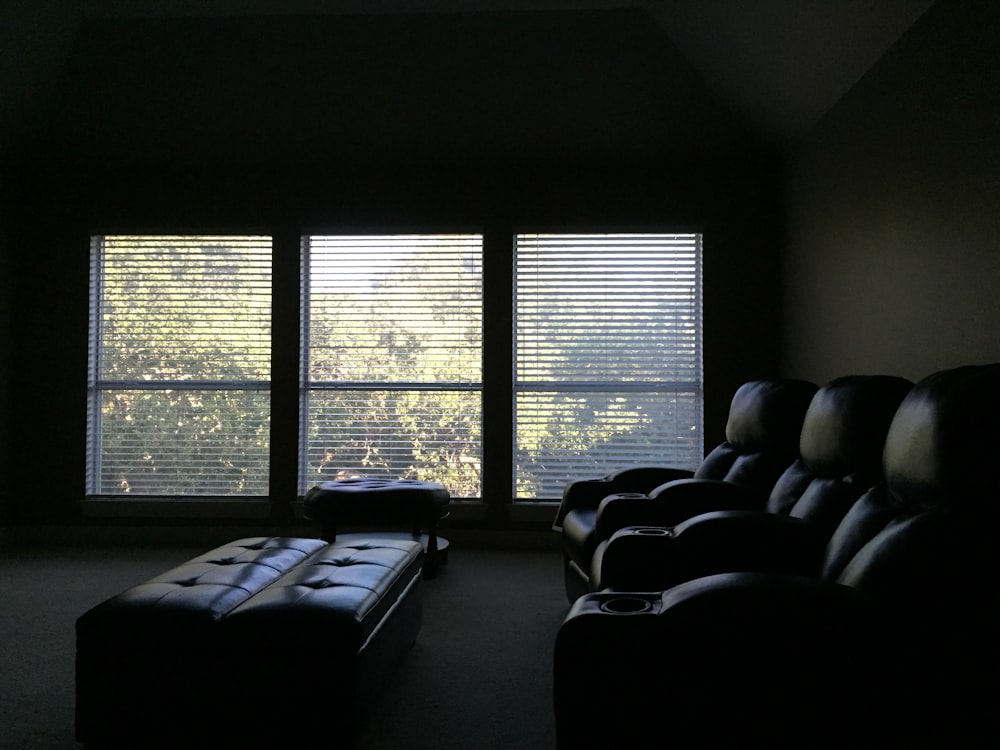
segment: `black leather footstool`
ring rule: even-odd
[[[76,624],[76,739],[89,750],[235,750],[243,748],[345,749],[354,748],[364,722],[377,719],[378,699],[418,637],[422,619],[422,575],[425,555],[421,544],[411,539],[382,539],[363,534],[344,534],[333,544],[316,538],[252,537],[225,544],[98,604],[79,617]]]
[[[425,577],[432,578],[437,574],[439,566],[447,562],[448,541],[437,536],[438,521],[447,515],[446,507],[450,502],[450,493],[439,483],[405,479],[350,478],[321,483],[311,488],[304,497],[305,518],[321,523],[321,537],[330,543],[335,540],[339,527],[356,524],[382,524],[407,523],[411,525],[413,538],[422,539],[422,531],[426,529],[425,553],[426,557]]]

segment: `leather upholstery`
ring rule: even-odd
[[[359,651],[410,582],[407,572],[413,569],[420,556],[416,545],[408,540],[371,538],[363,535],[343,535],[338,544],[324,546],[229,614],[224,623],[225,635],[254,628],[261,632],[268,632],[268,623],[295,633],[295,637],[314,643],[325,639],[345,649],[347,654]]]
[[[437,533],[438,521],[446,515],[446,508],[450,503],[450,494],[441,484],[419,480],[360,477],[319,483],[308,490],[303,501],[305,517],[320,522],[322,538],[331,542],[336,539],[340,528],[349,525],[372,528],[390,524],[406,523],[411,529],[414,537],[419,537],[425,528],[427,533],[425,575],[428,579],[436,576],[439,565],[447,559],[440,551]],[[446,549],[448,542],[441,540],[440,548]]]
[[[766,570],[792,553],[775,545],[773,534],[782,534],[796,549],[795,555],[805,568],[815,566],[822,548],[853,503],[883,478],[882,463],[886,435],[901,403],[914,384],[909,379],[887,375],[855,375],[836,378],[820,388],[812,398],[801,428],[798,458],[778,478],[763,509],[765,513],[791,517],[809,525],[806,531],[786,531],[784,526],[769,530],[775,519],[755,519],[740,512],[701,515],[689,514],[665,536],[636,535],[625,523],[617,523],[619,530],[597,546],[590,570],[591,590],[665,588],[694,576],[740,569]],[[713,494],[718,490],[698,484],[690,490]],[[638,522],[651,525],[650,519],[638,518]],[[666,549],[652,549],[657,542]]]
[[[556,640],[554,688],[558,746],[562,749],[668,743],[673,747],[979,747],[995,739],[995,676],[998,665],[996,582],[1000,566],[994,537],[1000,508],[1000,484],[995,466],[1000,450],[1000,365],[978,365],[938,372],[916,384],[902,401],[887,432],[883,463],[884,479],[859,498],[834,532],[814,573],[744,571],[712,574],[654,593],[600,592],[581,597],[572,607]]]
[[[324,725],[324,746],[335,747],[347,741],[364,706],[414,641],[420,626],[422,546],[410,540],[380,540],[361,535],[347,535],[333,545],[317,539],[258,537],[238,540],[206,553],[97,605],[77,619],[76,728],[78,742],[105,747],[220,747],[258,742],[271,735],[299,741],[315,740],[316,725],[299,720],[317,708],[340,725],[335,732]]]
[[[238,734],[249,746],[350,748],[363,719],[367,718],[390,677],[415,640],[422,621],[421,544],[405,539],[382,539],[360,534],[341,534],[337,542],[317,552],[229,615],[223,622],[224,637],[232,654],[255,654],[254,658],[237,657],[232,673],[236,684],[256,684],[265,676],[269,684],[290,687],[267,692],[267,719]],[[261,648],[273,638],[274,647]]]
[[[773,513],[783,513],[824,525],[832,532],[854,499],[883,478],[883,453],[887,432],[903,399],[913,387],[912,381],[901,377],[885,375],[839,377],[819,389],[811,402],[803,423],[799,444],[799,457],[777,482],[764,509]],[[849,488],[846,505],[840,507],[824,494],[837,492],[834,486]]]
[[[747,487],[762,498],[770,491],[776,478],[797,456],[802,425],[805,413],[817,389],[815,384],[799,380],[763,380],[749,382],[737,390],[732,402],[726,428],[726,441],[709,453],[694,474],[695,478],[719,479]]]
[[[322,482],[311,488],[306,494],[303,501],[307,518],[323,521],[330,519],[344,523],[355,522],[369,522],[381,512],[388,516],[397,518],[401,515],[421,520],[431,510],[439,517],[444,506],[450,504],[450,494],[443,486],[437,483],[405,479],[387,479],[361,477]]]
[[[693,477],[723,480],[743,484],[759,482],[765,493],[769,491],[774,479],[796,456],[803,417],[817,386],[810,382],[794,379],[751,380],[738,388],[731,402],[725,432],[726,440],[710,452],[695,471],[666,467],[638,467],[620,470],[600,479],[578,480],[567,485],[553,525],[555,530],[561,530],[566,515],[576,509],[587,508],[595,509],[604,497],[617,493],[648,493],[665,482]]]
[[[633,519],[632,523],[677,522],[690,515],[720,508],[733,509],[762,508],[775,481],[797,456],[801,425],[810,402],[817,389],[815,384],[798,379],[752,380],[739,387],[732,400],[726,427],[726,440],[710,452],[694,472],[668,468],[647,467],[620,471],[597,480],[581,480],[567,485],[554,525],[561,536],[564,554],[564,574],[567,597],[571,601],[590,589],[590,573],[593,555],[599,543],[615,529]],[[742,490],[717,493],[711,500],[703,495],[690,496],[686,490],[692,480],[708,480],[737,486]],[[657,500],[657,510],[651,506],[644,512],[662,514],[638,518],[639,507],[623,513],[607,509],[611,495],[621,499],[621,504],[646,506],[646,498]],[[597,520],[601,512],[609,516],[602,523]],[[671,500],[677,497],[677,506],[671,510]],[[689,497],[697,502],[693,504],[682,499]]]
[[[152,638],[154,631],[158,638],[175,638],[180,627],[189,632],[211,627],[238,606],[276,580],[284,573],[327,545],[322,540],[275,537],[238,540],[205,553],[101,603],[78,618],[76,625],[77,638],[85,644],[92,639],[121,638],[140,641]]]

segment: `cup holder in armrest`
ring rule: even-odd
[[[605,500],[624,499],[630,499],[637,500],[648,499],[648,495],[646,493],[632,492],[622,492],[618,493],[615,493],[608,495],[604,498]]]
[[[638,614],[648,612],[652,609],[652,604],[649,600],[635,596],[622,596],[609,599],[600,603],[600,609],[605,612],[611,614]]]
[[[631,529],[631,533],[638,535],[649,536],[673,536],[673,533],[671,529],[659,527],[636,527]]]

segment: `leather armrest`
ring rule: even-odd
[[[635,467],[616,471],[608,475],[607,479],[617,487],[621,487],[620,492],[633,491],[648,491],[666,482],[680,479],[691,478],[695,472],[687,470],[668,467]]]
[[[600,479],[580,480],[572,482],[564,488],[563,496],[553,524],[553,530],[561,530],[562,522],[568,512],[580,508],[596,508],[603,498],[615,493],[647,493],[660,485],[670,481],[693,477],[692,471],[666,467],[635,467],[616,471]]]
[[[617,529],[634,525],[672,526],[696,515],[717,510],[758,510],[758,502],[754,495],[739,485],[719,480],[686,478],[672,481],[657,486],[646,496],[622,493],[606,497],[599,503],[595,528],[596,540],[607,540]]]
[[[866,712],[884,712],[886,700],[878,654],[884,656],[886,632],[871,601],[856,589],[803,577],[774,574],[738,573],[699,578],[661,593],[591,593],[578,599],[557,633],[554,662],[554,704],[560,749],[614,746],[644,747],[667,738],[682,747],[741,747],[751,737],[773,747],[794,747],[844,734],[827,747],[849,746],[873,719]],[[836,708],[850,704],[848,713]]]
[[[656,591],[711,574],[743,571],[784,573],[818,577],[826,540],[808,523],[796,518],[753,511],[717,511],[695,516],[671,528],[631,526],[620,529],[598,547],[593,557],[591,579],[595,589]]]

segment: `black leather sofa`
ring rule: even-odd
[[[577,598],[558,633],[554,657],[554,705],[559,749],[622,747],[988,747],[996,743],[998,593],[1000,562],[995,531],[1000,509],[1000,429],[1000,364],[962,367],[936,373],[911,388],[895,413],[885,439],[882,480],[855,501],[827,541],[818,549],[786,532],[793,525],[806,532],[809,526],[779,514],[755,514],[742,536],[727,526],[725,542],[745,549],[746,559],[733,568],[735,555],[725,555],[716,573],[705,564],[700,575],[661,591],[604,591]],[[697,547],[708,562],[713,542],[707,532]],[[769,570],[756,569],[753,559],[766,547]],[[772,565],[784,555],[787,573]]]

